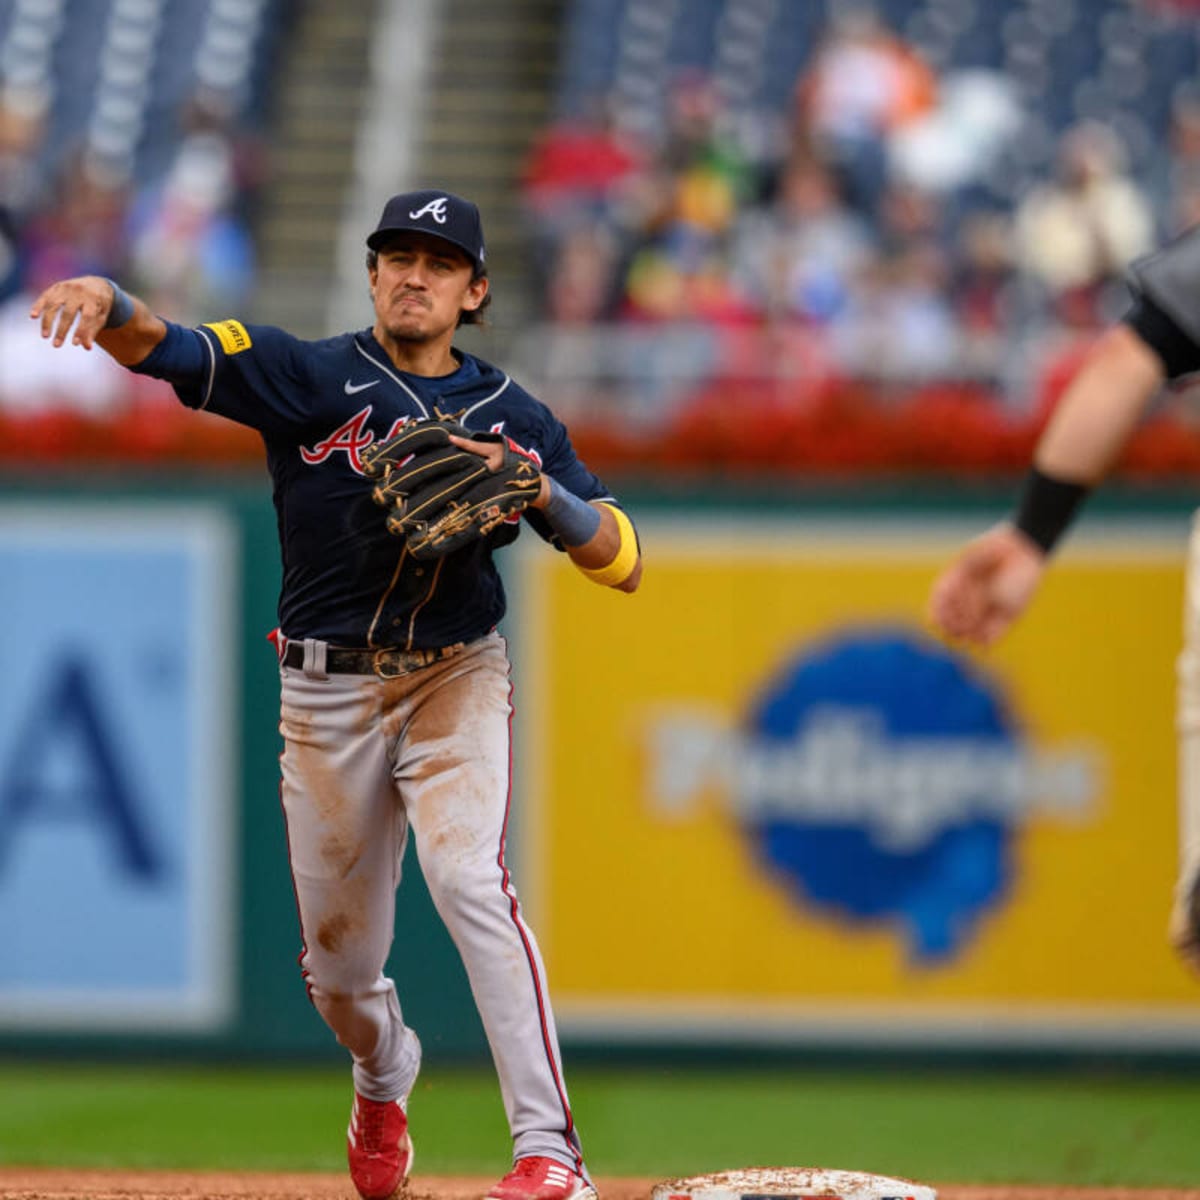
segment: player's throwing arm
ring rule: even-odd
[[[56,282],[45,289],[34,303],[29,316],[40,322],[41,335],[56,347],[62,347],[70,337],[71,344],[90,350],[97,344],[123,365],[139,364],[167,334],[166,324],[151,312],[143,302],[125,292],[114,281],[98,276],[83,276]]]

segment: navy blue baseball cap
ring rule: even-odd
[[[387,201],[378,226],[368,237],[366,244],[371,250],[379,250],[392,234],[404,232],[419,232],[438,237],[458,247],[470,258],[477,276],[483,272],[486,255],[479,209],[470,201],[448,192],[433,190],[419,190],[394,196]]]

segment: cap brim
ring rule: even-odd
[[[477,270],[481,264],[471,249],[456,239],[432,232],[425,227],[415,226],[391,226],[373,231],[366,239],[366,244],[369,249],[377,251],[391,238],[403,234],[415,233],[441,241],[453,246],[460,251]]]

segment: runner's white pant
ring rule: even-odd
[[[304,945],[301,963],[312,1002],[353,1058],[354,1087],[368,1099],[408,1099],[420,1066],[420,1042],[404,1022],[394,983],[382,973],[394,936],[395,896],[410,828],[429,893],[461,956],[493,1057],[514,1142],[514,1157],[542,1154],[582,1172],[579,1142],[571,1118],[541,955],[520,910],[503,857],[510,789],[510,678],[504,640],[493,632],[448,659],[395,679],[349,674],[309,677],[303,669],[281,667],[282,797]]]

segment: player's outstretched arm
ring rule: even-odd
[[[96,343],[122,365],[131,366],[141,363],[166,336],[167,325],[139,299],[126,293],[110,280],[99,276],[82,276],[56,282],[45,289],[36,299],[30,313],[31,318],[40,321],[42,338],[52,339],[53,346],[61,347],[70,336],[71,343],[90,350]]]
[[[1166,377],[1162,360],[1131,327],[1121,323],[1098,340],[1061,401],[1038,444],[1014,518],[971,542],[938,577],[930,594],[929,613],[933,625],[949,636],[987,646],[1003,635],[1028,607],[1036,592],[1050,554],[1093,485],[1100,482],[1118,456]]]

